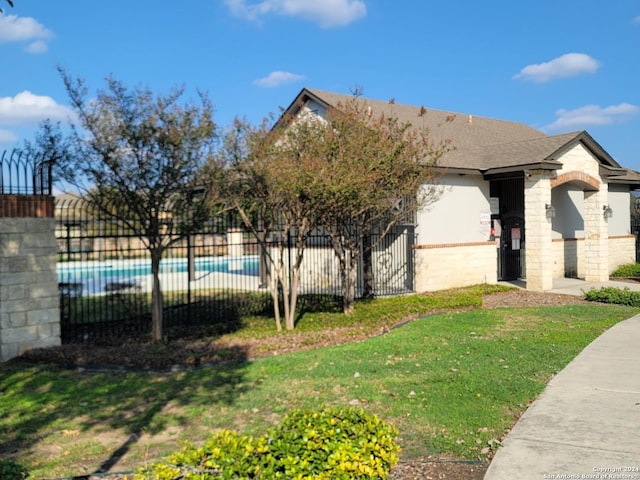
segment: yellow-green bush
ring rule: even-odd
[[[23,466],[15,461],[11,459],[0,459],[0,479],[7,480],[23,480],[29,477],[29,473],[27,469]]]
[[[190,445],[171,455],[164,461],[142,470],[135,477],[139,480],[165,480],[179,478],[194,480],[223,479],[363,479],[388,479],[390,470],[398,461],[397,453],[400,449],[395,440],[398,432],[395,427],[360,409],[346,408],[326,408],[321,410],[297,410],[289,414],[282,423],[256,439],[228,431],[222,431],[214,435],[199,447]]]

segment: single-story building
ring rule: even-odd
[[[433,140],[450,140],[454,148],[439,161],[441,195],[438,201],[417,213],[414,248],[415,268],[414,289],[419,292],[501,281],[525,280],[527,289],[541,291],[550,290],[555,278],[572,277],[592,281],[607,281],[613,269],[636,260],[636,240],[630,229],[630,191],[640,187],[640,173],[621,167],[585,130],[550,136],[525,124],[476,116],[429,109],[359,97],[376,114],[384,114],[429,130]],[[348,101],[352,96],[304,88],[287,109],[287,114],[313,113],[322,116],[328,109]]]

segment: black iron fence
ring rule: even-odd
[[[69,194],[56,198],[56,235],[58,250],[57,268],[61,302],[61,333],[63,343],[90,342],[119,342],[122,338],[148,334],[151,329],[151,293],[152,283],[150,255],[143,241],[128,230],[126,224],[91,209],[83,199]],[[236,329],[244,316],[252,315],[272,316],[272,299],[267,288],[264,257],[255,238],[231,217],[213,217],[196,233],[174,243],[167,251],[161,263],[160,277],[164,298],[164,330],[170,334],[188,330],[196,326],[213,330],[217,334]],[[373,243],[380,243],[373,250],[370,259],[373,275],[373,294],[380,296],[406,293],[413,290],[413,226],[405,225],[396,227],[379,242],[379,233],[374,234]],[[340,297],[341,293],[340,268],[328,237],[319,233],[310,237],[304,255],[299,290],[304,308],[305,301],[320,296]],[[357,295],[362,295],[363,264],[358,269]],[[287,258],[293,258],[295,239],[291,238]]]
[[[632,192],[631,197],[631,233],[636,236],[636,262],[640,262],[640,197],[634,192]]]
[[[47,160],[39,155],[28,154],[18,150],[15,150],[10,153],[4,151],[0,157],[0,194],[9,195],[35,195],[46,196],[51,195],[52,175],[52,162]]]
[[[635,235],[636,239],[635,244],[635,250],[636,254],[635,258],[636,262],[640,262],[640,218],[636,217],[632,217],[631,222],[631,234]]]

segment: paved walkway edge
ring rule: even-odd
[[[571,363],[551,380],[541,395],[527,410],[506,437],[504,444],[497,452],[485,475],[484,480],[531,479],[629,479],[640,480],[640,314],[612,327],[586,347]]]

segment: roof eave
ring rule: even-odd
[[[536,163],[521,165],[515,165],[502,167],[492,168],[483,171],[484,176],[493,175],[497,175],[505,173],[524,172],[532,170],[558,170],[562,168],[562,164],[556,161],[545,161]]]
[[[612,177],[607,179],[607,183],[612,184],[616,184],[627,185],[632,186],[636,188],[640,188],[640,179],[632,179],[621,177],[623,178],[621,178]]]
[[[578,132],[574,138],[547,156],[545,160],[556,160],[578,143],[583,143],[596,158],[605,166],[616,168],[622,168],[597,141],[587,132],[585,130]]]
[[[432,167],[435,172],[442,174],[472,175],[482,175],[482,171],[478,169],[468,168],[464,168],[441,166]]]

